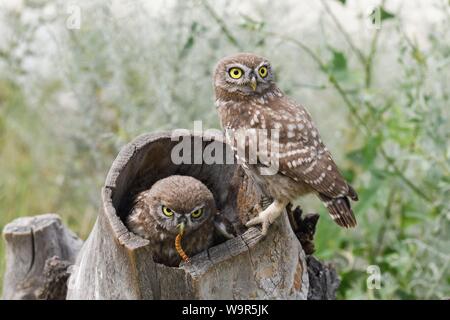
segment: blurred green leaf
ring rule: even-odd
[[[264,46],[266,42],[265,43],[265,38],[261,38],[256,44],[257,47],[262,47]]]
[[[398,289],[397,291],[396,289],[396,294],[401,298],[399,299],[408,300],[414,300],[415,298],[415,296],[410,292],[408,292],[402,289]]]
[[[380,7],[375,7],[371,13],[369,14],[369,18],[371,18],[372,25],[378,23],[377,19],[379,18],[381,20],[378,22],[382,22],[382,21],[391,19],[395,18],[395,14],[392,13],[388,11],[383,7],[382,6]]]
[[[379,133],[369,137],[365,145],[359,149],[351,151],[347,154],[347,158],[360,166],[365,169],[369,169],[372,165],[378,154],[378,149],[383,141],[382,137]]]
[[[179,57],[181,59],[185,58],[191,50],[193,46],[195,41],[195,37],[197,33],[198,25],[198,23],[194,21],[191,25],[190,32],[190,33],[187,39],[180,52]]]
[[[409,147],[414,143],[416,139],[416,135],[414,123],[417,123],[417,121],[413,121],[410,119],[405,119],[405,116],[401,108],[396,107],[391,109],[391,116],[385,123],[385,127],[387,130],[386,138],[390,139],[394,141],[403,147]]]
[[[331,68],[333,71],[334,72],[339,72],[346,71],[347,69],[347,60],[343,52],[333,49],[332,48],[333,56],[331,62]]]
[[[341,170],[341,171],[345,179],[350,183],[355,179],[356,173],[354,169],[352,168],[345,168]]]
[[[256,20],[249,16],[241,13],[242,14],[240,14],[243,19],[243,22],[240,23],[239,26],[244,29],[252,31],[260,31],[264,28],[265,24],[265,22]]]
[[[356,205],[356,210],[359,212],[367,212],[368,208],[372,207],[377,200],[379,193],[378,193],[386,182],[382,180],[375,177],[372,177],[370,184],[367,188],[358,189],[358,197],[363,201],[359,201]]]
[[[342,288],[342,291],[345,292],[356,284],[359,284],[359,289],[364,290],[365,282],[360,280],[362,279],[360,278],[367,278],[367,274],[364,272],[360,270],[349,270],[351,271],[341,273],[341,279],[340,288]]]
[[[186,41],[181,51],[180,50],[179,58],[181,59],[185,58],[193,46],[194,44],[194,36],[192,35],[190,35]]]
[[[343,52],[332,47],[327,48],[332,52],[331,58],[325,66],[325,70],[329,75],[329,76],[333,77],[338,80],[345,80],[349,78],[349,75],[347,63],[347,58]]]
[[[380,16],[382,21],[385,20],[391,19],[395,18],[395,14],[392,13],[388,11],[383,7],[380,7]]]
[[[416,46],[413,50],[412,53],[412,57],[416,60],[418,64],[423,65],[427,64],[426,63],[426,58],[425,56],[420,49]]]

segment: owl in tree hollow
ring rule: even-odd
[[[130,231],[150,241],[150,245],[153,249],[153,261],[170,266],[178,266],[181,259],[175,248],[175,238],[179,234],[181,224],[184,230],[182,245],[185,252],[191,256],[209,248],[214,242],[214,231],[217,224],[217,212],[214,198],[210,190],[201,181],[189,176],[173,175],[158,181],[149,189],[138,194],[135,199],[133,207],[126,220],[126,224]]]
[[[216,67],[213,79],[217,106],[222,126],[228,138],[230,132],[252,129],[265,130],[276,129],[279,135],[278,140],[272,148],[260,148],[268,141],[258,141],[256,161],[249,161],[248,144],[244,144],[246,151],[243,158],[239,159],[245,171],[267,195],[273,198],[273,202],[256,217],[247,222],[246,226],[262,224],[262,233],[266,234],[269,225],[278,217],[289,202],[304,194],[315,193],[325,205],[334,221],[341,226],[347,228],[356,226],[356,220],[350,205],[349,198],[355,201],[359,198],[355,191],[345,180],[340,173],[328,150],[322,141],[309,113],[304,107],[285,96],[275,83],[273,71],[268,59],[249,53],[241,53],[221,59]],[[267,157],[278,160],[278,170],[276,174],[267,175],[261,174],[261,169],[268,166]],[[227,140],[235,152],[239,151],[234,142]],[[258,140],[263,140],[258,134]]]

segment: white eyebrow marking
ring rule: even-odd
[[[265,61],[263,61],[258,65],[256,69],[258,69],[262,66],[266,66],[268,69],[270,66],[269,62],[264,60]]]
[[[199,209],[201,209],[205,207],[205,204],[201,204],[201,205],[194,207],[195,208],[188,213],[191,213]]]

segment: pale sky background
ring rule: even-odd
[[[427,31],[432,24],[442,18],[443,14],[438,5],[443,2],[439,0],[432,0],[428,1],[420,0],[387,0],[386,7],[388,11],[397,13],[403,23],[404,30],[408,36],[419,44],[422,49],[427,47]],[[281,28],[284,34],[288,34],[300,39],[304,35],[317,28],[317,19],[323,12],[323,7],[320,1],[292,0],[287,0],[282,2],[277,2],[276,6],[283,6],[297,9],[293,10],[287,10],[280,23]],[[380,1],[372,0],[362,1],[348,0],[344,8],[337,0],[328,0],[329,5],[349,33],[357,39],[369,39],[374,30],[357,18],[370,12]],[[110,3],[111,10],[114,14],[114,19],[121,19],[125,23],[133,19],[133,13],[136,8],[145,8],[147,16],[157,18],[168,14],[175,1],[157,0],[148,1],[140,0],[105,0],[106,3]],[[5,22],[5,16],[8,12],[21,11],[23,21],[31,21],[39,19],[35,12],[25,9],[24,0],[0,0],[0,49],[9,35]],[[265,0],[256,0],[254,1],[209,1],[219,13],[222,6],[235,8],[237,14],[243,14],[258,19],[258,12],[252,12],[255,4],[263,8],[270,9],[276,3]],[[83,16],[83,10],[88,10],[92,1],[78,0],[71,1],[56,1],[46,7],[45,14],[63,16],[69,16],[68,10],[69,6],[78,5],[81,10],[81,20]],[[55,25],[52,30],[53,35],[47,31],[48,26],[44,26],[38,33],[40,41],[37,45],[40,52],[47,51],[50,58],[56,49],[53,41],[58,29],[65,25]],[[25,66],[31,70],[39,67],[39,71],[44,73],[49,70],[52,63],[51,59],[47,61],[30,59]],[[47,0],[33,0],[29,3],[45,3]],[[194,0],[190,2],[194,5],[202,0]]]
[[[437,21],[442,17],[442,13],[438,6],[441,0],[431,0],[427,1],[423,0],[388,0],[386,4],[387,10],[399,13],[406,26],[407,31],[409,35],[416,38],[420,41],[425,42],[423,30],[432,23]],[[286,13],[282,20],[289,22],[293,30],[299,30],[296,28],[310,28],[314,27],[317,17],[322,11],[322,6],[320,1],[292,0],[286,0],[281,3],[285,6],[294,4],[296,9]],[[350,33],[355,33],[359,32],[363,29],[367,29],[366,32],[370,32],[369,28],[361,28],[360,22],[356,18],[362,13],[370,12],[373,7],[380,3],[380,1],[372,0],[359,1],[355,0],[348,0],[345,7],[344,7],[334,0],[328,0],[331,7]],[[104,0],[111,4],[112,10],[117,18],[121,19],[128,18],[134,7],[144,7],[150,16],[156,17],[165,14],[175,1],[171,0],[154,0],[150,1],[140,0]],[[250,16],[255,16],[252,10],[253,4],[257,3],[266,4],[268,9],[276,4],[273,2],[269,2],[262,0],[257,1],[242,2],[231,2],[230,5],[236,8],[237,13],[243,13]],[[17,11],[23,10],[24,6],[24,0],[0,0],[0,12],[4,8]],[[77,0],[72,1],[65,1],[67,6],[74,5],[80,5],[81,9],[85,8],[89,6],[89,2]],[[219,7],[227,3],[224,1],[210,1],[211,4],[215,4]],[[2,21],[2,15],[0,15],[0,32],[5,30]],[[56,10],[56,7],[50,7],[47,12],[50,14]],[[43,0],[34,0],[35,3],[46,2]],[[301,12],[302,20],[298,21],[299,12]],[[3,35],[0,33],[0,44]]]

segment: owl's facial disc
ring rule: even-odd
[[[161,212],[160,225],[169,232],[174,235],[178,234],[180,231],[180,226],[182,226],[184,234],[188,234],[195,230],[199,227],[211,216],[210,211],[206,209],[204,204],[195,207],[191,210],[182,210],[179,212],[163,204],[161,204],[159,212]]]
[[[272,85],[273,81],[270,65],[267,61],[263,61],[257,65],[249,66],[234,62],[226,65],[223,71],[223,81],[221,85],[223,87],[228,91],[242,93],[247,95],[252,94],[260,94],[264,92]]]

